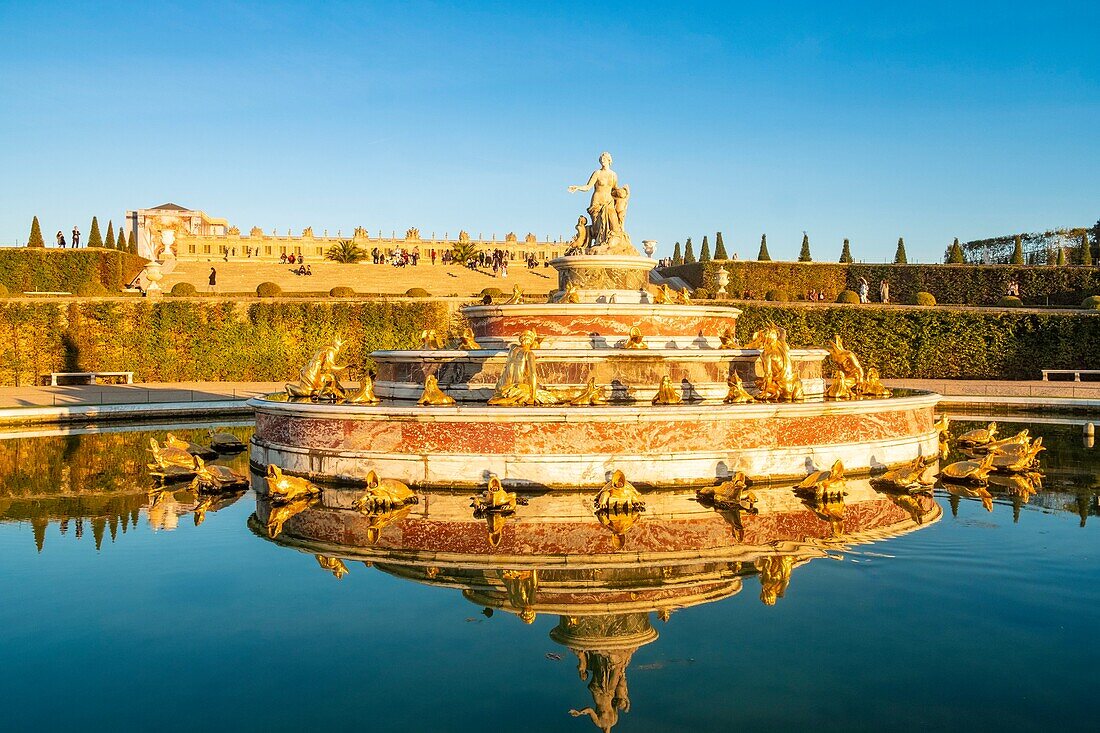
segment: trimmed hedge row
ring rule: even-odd
[[[367,354],[376,349],[414,347],[423,328],[447,330],[451,320],[448,304],[440,301],[365,302],[359,301],[297,302],[281,300],[265,302],[205,302],[201,300],[133,300],[50,302],[0,302],[0,385],[32,385],[40,375],[55,371],[133,371],[138,381],[278,381],[292,379],[304,363],[324,343],[339,334],[345,338],[344,357],[350,364],[367,366]]]
[[[743,340],[770,321],[787,330],[788,343],[797,347],[820,346],[839,333],[846,346],[858,354],[865,367],[876,366],[884,377],[909,378],[980,379],[1040,379],[1040,369],[1077,368],[1100,369],[1100,313],[1052,313],[996,312],[839,306],[830,308],[791,308],[752,305],[743,307],[737,330]]]
[[[1006,294],[1008,282],[1014,280],[1020,285],[1021,299],[1025,305],[1057,305],[1078,307],[1084,298],[1100,292],[1100,268],[1040,266],[915,264],[910,265],[736,261],[713,261],[665,268],[663,274],[681,277],[694,287],[717,293],[717,271],[723,267],[731,276],[726,290],[735,298],[749,294],[749,299],[762,299],[769,290],[785,290],[797,299],[803,299],[809,289],[823,290],[831,299],[845,289],[858,290],[860,277],[868,279],[873,301],[878,299],[878,281],[889,280],[892,302],[909,303],[922,291],[932,293],[940,303],[984,306],[993,305]]]
[[[147,261],[141,257],[117,250],[95,249],[0,248],[0,282],[13,294],[36,291],[76,293],[81,287],[93,282],[98,283],[111,292],[116,292],[127,285],[143,268]]]

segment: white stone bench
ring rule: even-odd
[[[125,384],[133,384],[133,372],[98,371],[96,372],[53,372],[48,375],[50,386],[58,386],[58,378],[84,379],[90,384],[96,384],[97,378],[104,377],[110,377],[122,379]]]
[[[1081,374],[1096,375],[1100,375],[1100,370],[1074,369],[1045,369],[1040,371],[1042,372],[1042,381],[1050,381],[1049,376],[1053,374],[1073,374],[1073,381],[1078,382],[1082,381]]]

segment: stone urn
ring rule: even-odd
[[[656,245],[659,243],[655,240],[643,240],[642,243],[644,252],[648,257],[652,257],[656,249]]]
[[[159,281],[163,279],[164,275],[162,271],[160,262],[153,260],[146,265],[142,273],[148,284],[145,293],[145,297],[155,297],[164,294],[159,285]]]
[[[717,279],[718,289],[714,297],[728,297],[727,287],[731,278],[727,270],[722,268],[718,270]]]

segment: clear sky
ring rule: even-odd
[[[676,241],[722,230],[728,249],[753,258],[764,231],[775,259],[794,259],[805,229],[817,260],[835,260],[848,236],[856,259],[887,260],[903,235],[911,260],[937,260],[955,235],[962,239],[1095,223],[1100,213],[1100,2],[827,3],[464,2],[0,2],[0,243],[25,242],[32,215],[40,215],[46,239],[79,223],[85,234],[92,214],[118,222],[124,211],[170,201],[225,217],[242,228],[341,230],[456,232],[569,235],[587,199],[564,188],[585,181],[605,148],[632,194],[627,228],[635,242],[656,238],[667,255]]]

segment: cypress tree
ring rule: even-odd
[[[710,249],[707,235],[705,235],[701,246],[699,261],[704,263],[711,261]]]
[[[1021,235],[1016,235],[1014,241],[1014,251],[1011,258],[1011,264],[1016,265],[1024,265],[1024,256]]]
[[[127,252],[134,255],[138,255],[136,240],[133,231],[128,233],[127,241]]]
[[[850,250],[849,239],[845,238],[843,242],[842,252],[839,261],[841,263],[852,263],[853,259]]]
[[[45,243],[42,234],[39,221],[36,215],[34,216],[32,222],[31,230],[27,244],[27,247],[45,247]]]
[[[907,264],[907,259],[903,237],[899,237],[896,251],[894,259],[894,264]]]
[[[113,220],[109,220],[104,247],[108,249],[115,249],[116,245],[113,226]]]
[[[93,217],[89,235],[87,242],[87,248],[101,248],[104,246],[97,219],[94,215]]]
[[[757,259],[759,261],[772,261],[768,251],[766,239],[766,234],[762,234],[760,247]]]
[[[728,257],[723,241],[722,233],[719,231],[716,235],[716,239],[714,255],[714,260],[726,260]]]
[[[675,244],[672,260],[673,265],[679,265],[683,264],[683,260],[681,252],[681,246],[679,240]]]
[[[691,237],[686,239],[684,254],[684,264],[690,264],[697,262],[694,252]]]
[[[804,233],[801,249],[798,259],[799,262],[811,262],[812,260],[809,243],[808,234]]]
[[[1091,246],[1087,232],[1082,234],[1081,249],[1081,264],[1085,266],[1092,266],[1093,262],[1091,250]]]
[[[1056,262],[1057,266],[1062,267],[1066,265],[1067,263],[1065,248],[1063,247],[1058,247],[1057,252],[1057,260]]]
[[[965,260],[962,248],[957,237],[956,237],[950,249],[947,262],[950,264],[964,264]]]

